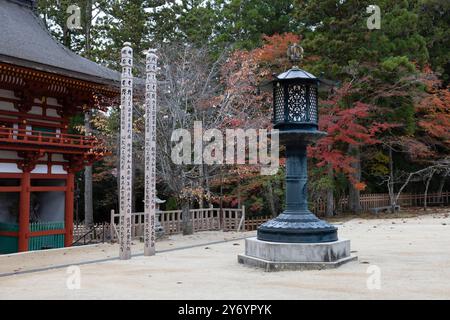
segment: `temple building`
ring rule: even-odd
[[[48,31],[34,9],[32,0],[0,0],[0,221],[0,253],[8,253],[71,246],[73,241],[74,183],[74,174],[103,157],[105,153],[100,140],[90,136],[69,134],[69,123],[72,117],[89,109],[98,109],[107,106],[109,101],[120,94],[120,74],[75,54],[55,40]]]

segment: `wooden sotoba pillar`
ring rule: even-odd
[[[146,59],[146,82],[145,105],[145,198],[144,215],[145,219],[144,232],[144,256],[150,256],[155,255],[156,250],[155,246],[156,236],[155,231],[156,219],[156,130],[156,107],[157,81],[156,77],[157,67],[157,59],[159,59],[152,48],[147,52]]]
[[[29,230],[30,208],[30,172],[24,170],[21,179],[20,205],[19,206],[19,222],[18,245],[18,251],[23,252],[28,251],[28,238]]]
[[[121,52],[121,64],[122,68],[121,81],[121,118],[120,141],[120,153],[119,206],[120,211],[119,226],[119,245],[120,243],[119,258],[123,260],[131,259],[131,241],[132,195],[133,191],[132,174],[132,148],[133,126],[133,77],[132,73],[133,63],[133,51],[130,43],[126,42]]]
[[[69,171],[67,175],[66,185],[65,198],[65,230],[64,247],[68,247],[72,246],[73,240],[73,223],[74,201],[74,173]]]

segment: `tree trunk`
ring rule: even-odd
[[[224,177],[223,166],[221,166],[220,172],[221,170],[220,177],[220,205],[219,203],[220,208],[219,215],[219,228],[223,230],[223,189]]]
[[[360,192],[356,187],[355,189],[354,183],[350,182],[349,189],[349,201],[348,199],[349,210],[354,213],[359,213],[362,211],[360,203]],[[352,175],[354,182],[360,182],[361,176],[360,150],[358,146],[354,146],[350,145],[349,148],[349,153],[355,158],[355,162],[352,163],[352,167],[355,171]]]
[[[278,214],[276,211],[275,200],[272,183],[271,181],[268,181],[267,188],[267,196],[272,217],[275,218]]]
[[[447,176],[449,175],[449,171],[446,171],[442,176],[440,182],[438,190],[438,196],[440,200],[441,206],[444,206],[443,195],[442,197],[443,188],[445,184]]]
[[[241,181],[239,176],[238,178],[238,187],[237,185],[238,189],[238,208],[241,208]]]
[[[70,31],[67,26],[67,23],[64,23],[63,26],[63,32],[62,39],[63,45],[70,49],[71,47],[71,42]]]
[[[93,181],[93,175],[92,166],[86,166],[84,172],[84,181],[85,185],[84,196],[84,214],[85,212],[84,220],[85,226],[88,228],[93,225],[93,191],[92,187]],[[92,134],[92,130],[90,120],[91,122],[91,114],[88,110],[85,113],[85,134],[88,136]]]
[[[325,214],[328,218],[334,215],[334,191],[331,187],[327,189],[326,194],[326,210]],[[327,172],[328,178],[330,181],[334,181],[334,175],[332,166],[329,163]]]
[[[91,54],[91,33],[92,13],[92,0],[86,0],[85,21],[85,49],[86,51],[85,56],[89,58],[90,58]]]
[[[200,186],[203,192],[205,189],[205,175],[204,164],[200,164],[202,165],[199,165],[199,174]],[[203,195],[198,199],[199,209],[203,209],[204,207],[204,200]]]
[[[183,235],[192,235],[193,233],[193,225],[192,220],[190,216],[190,207],[189,200],[187,200],[183,199],[181,203],[182,209],[182,229]]]
[[[427,197],[428,193],[429,185],[435,172],[435,170],[432,170],[428,178],[427,178],[425,190],[424,195],[424,204],[423,208],[425,212],[427,209]]]
[[[206,192],[209,196],[211,194],[210,189],[209,172],[207,165],[204,170],[205,180],[204,178]],[[211,201],[211,198],[208,198],[207,203],[208,201],[208,207],[213,207],[213,205]]]
[[[390,202],[391,209],[391,213],[394,213],[395,211],[396,202],[394,186],[395,181],[394,180],[394,172],[393,155],[392,148],[389,147],[389,173],[388,190]]]

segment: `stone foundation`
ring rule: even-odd
[[[357,256],[352,256],[350,252],[350,240],[341,239],[333,242],[319,243],[283,243],[262,241],[254,237],[245,240],[245,254],[238,255],[238,262],[245,265],[262,268],[268,271],[295,270],[315,270],[320,269],[335,268],[347,262],[356,260]]]

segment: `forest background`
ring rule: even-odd
[[[362,193],[390,193],[392,204],[399,193],[441,192],[449,189],[450,164],[450,95],[449,91],[450,71],[450,2],[446,0],[276,0],[190,0],[182,1],[142,0],[37,0],[37,9],[52,35],[75,52],[115,70],[120,70],[119,55],[124,42],[130,42],[134,50],[135,76],[144,77],[145,49],[154,48],[158,50],[160,69],[158,77],[158,156],[158,196],[166,201],[162,208],[168,210],[211,206],[238,207],[245,205],[249,215],[277,215],[284,207],[284,161],[275,176],[261,176],[256,165],[175,165],[170,161],[171,133],[176,128],[193,129],[193,121],[203,121],[203,129],[250,128],[271,128],[272,95],[264,86],[274,75],[292,67],[286,56],[287,45],[297,42],[304,48],[305,54],[300,67],[322,79],[319,108],[320,128],[329,134],[309,149],[309,178],[310,203],[322,199],[327,203],[326,216],[338,214],[336,204],[344,197],[348,197],[348,211],[361,212],[359,198]],[[77,175],[76,217],[87,224],[109,220],[110,209],[118,209],[117,179],[119,122],[120,113],[117,100],[107,112],[93,111],[74,119],[71,128],[74,133],[93,134],[104,139],[112,155]],[[137,91],[134,110],[134,211],[143,211],[143,161],[144,129],[142,97]],[[367,21],[372,14],[366,10],[371,4],[380,7],[380,29],[369,29]],[[67,20],[75,12],[66,8],[75,4],[80,10],[80,29],[68,28]]]

